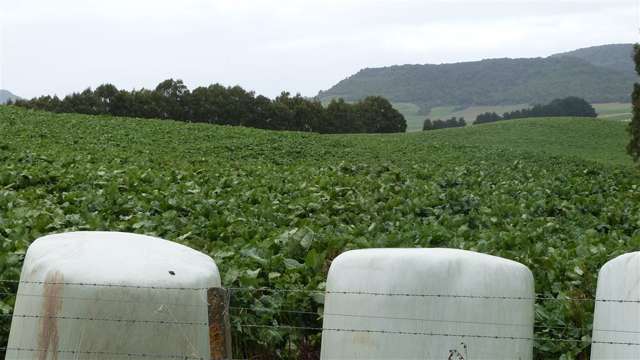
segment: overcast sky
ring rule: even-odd
[[[63,95],[107,82],[126,89],[150,87],[167,78],[181,78],[191,88],[217,82],[227,85],[238,85],[271,97],[283,90],[310,96],[363,68],[400,64],[456,62],[496,57],[536,57],[587,46],[638,41],[639,15],[638,0],[566,1],[553,0],[505,1],[468,0],[439,1],[425,0],[268,0],[0,0],[0,86],[24,97],[52,94]]]

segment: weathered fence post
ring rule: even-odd
[[[210,355],[212,360],[223,360],[232,358],[232,354],[231,331],[230,327],[228,294],[227,290],[220,288],[210,288],[207,293],[208,305],[209,338],[210,348]]]

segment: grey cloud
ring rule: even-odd
[[[311,95],[362,68],[403,63],[436,63],[496,57],[542,56],[579,47],[614,42],[631,42],[637,39],[638,11],[635,1],[505,1],[335,0],[313,1],[276,0],[272,1],[226,0],[138,0],[134,1],[26,0],[11,3],[0,0],[0,21],[3,31],[0,53],[0,88],[6,88],[24,96],[35,96],[46,93],[62,95],[104,82],[111,82],[122,88],[150,87],[167,77],[182,78],[192,87],[217,82],[229,85],[237,84],[272,97],[283,90]]]

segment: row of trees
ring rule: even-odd
[[[423,131],[435,130],[444,128],[463,127],[467,125],[463,117],[457,118],[453,117],[445,120],[438,119],[433,121],[428,118],[424,121],[423,126]]]
[[[474,120],[474,124],[480,124],[493,122],[503,120],[501,116],[494,112],[487,112],[481,114],[477,116],[475,122]]]
[[[545,105],[536,105],[530,108],[509,112],[505,113],[501,116],[494,112],[489,112],[478,115],[474,124],[479,124],[512,119],[539,117],[556,117],[560,116],[583,117],[597,117],[597,113],[590,103],[583,99],[578,97],[568,97],[561,99],[556,99]]]
[[[79,93],[74,93],[63,98],[45,96],[28,100],[18,100],[13,104],[24,107],[62,113],[74,113],[168,119],[181,121],[243,126],[277,130],[310,131],[324,133],[374,133],[405,132],[406,122],[403,116],[383,97],[368,97],[356,103],[348,103],[341,99],[334,99],[325,107],[318,101],[305,98],[299,94],[292,96],[286,91],[273,100],[246,90],[239,86],[227,87],[217,84],[206,87],[198,87],[191,92],[181,80],[168,79],[162,82],[153,90],[146,89],[129,91],[117,89],[114,85],[104,84],[93,90],[89,88]]]

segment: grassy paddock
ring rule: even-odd
[[[407,122],[407,132],[422,130],[423,120],[428,117],[432,119],[444,119],[452,117],[464,117],[468,124],[472,124],[478,115],[487,112],[495,112],[501,115],[504,113],[529,107],[531,105],[525,104],[490,106],[474,106],[461,109],[454,106],[445,106],[432,108],[428,116],[419,114],[419,107],[411,103],[393,103],[394,107],[404,115]],[[631,116],[631,105],[628,103],[598,103],[593,105],[600,118],[611,120],[630,120]]]

